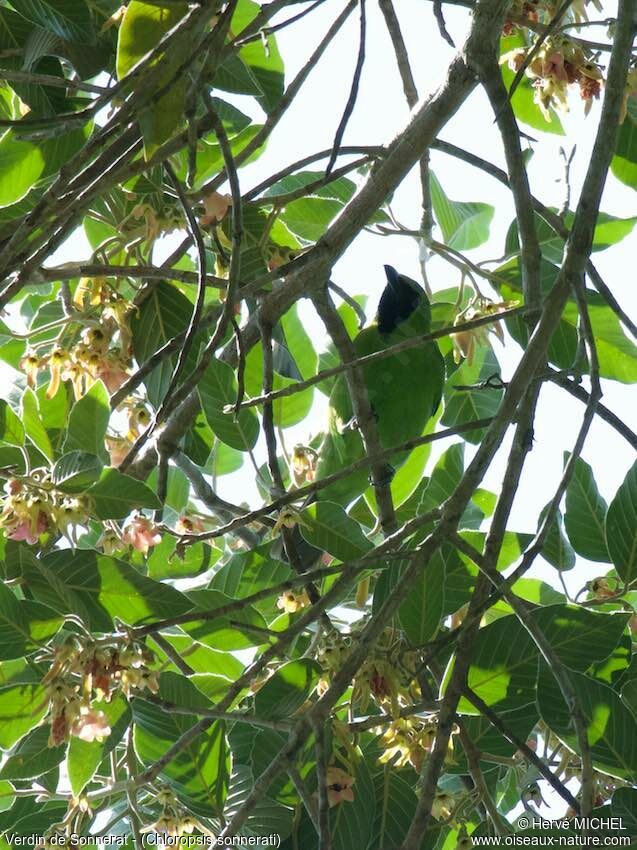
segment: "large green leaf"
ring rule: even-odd
[[[436,636],[442,619],[444,608],[444,591],[446,571],[446,562],[438,549],[426,564],[423,563],[416,582],[411,586],[409,595],[399,608],[399,617],[400,623],[409,641],[415,646],[420,647],[425,645]]]
[[[98,481],[86,491],[87,495],[93,502],[96,518],[103,520],[124,518],[135,509],[150,508],[155,509],[160,507],[161,503],[151,489],[141,481],[126,475],[113,468],[106,468],[102,472]]]
[[[204,816],[217,816],[221,813],[227,793],[231,762],[223,723],[216,722],[192,741],[169,762],[160,775],[188,804],[197,815]],[[194,725],[196,718],[188,715],[170,714],[147,702],[137,699],[134,703],[134,739],[136,752],[144,764],[151,765],[163,756],[170,746]]]
[[[131,322],[134,354],[138,363],[143,363],[159,348],[186,329],[192,313],[192,304],[178,288],[162,280],[152,291],[133,315]],[[144,380],[150,402],[156,406],[161,403],[172,373],[174,363],[173,358],[165,358]],[[194,366],[195,351],[186,360],[189,369]]]
[[[102,381],[96,381],[84,396],[75,402],[71,410],[64,445],[65,453],[78,449],[104,458],[105,452],[104,440],[110,416],[110,405],[108,393]]]
[[[542,555],[551,565],[560,570],[570,570],[575,566],[576,560],[575,552],[572,547],[570,542],[566,537],[563,530],[563,523],[561,511],[557,510],[551,523],[544,543],[542,547]],[[538,523],[538,530],[544,519],[549,505],[544,508],[541,512]]]
[[[440,423],[447,427],[454,427],[483,418],[494,416],[499,407],[503,392],[499,389],[488,389],[456,390],[455,386],[470,386],[479,385],[490,377],[500,374],[500,366],[492,350],[485,347],[477,352],[474,362],[470,365],[465,361],[448,379],[445,389],[445,409]],[[468,442],[479,443],[484,435],[484,429],[467,432],[465,437]]]
[[[317,682],[319,669],[314,661],[310,659],[302,659],[297,661],[292,661],[282,665],[276,671],[258,691],[255,697],[255,711],[258,716],[273,718],[290,718],[304,703]]]
[[[236,598],[242,598],[288,579],[292,574],[290,566],[270,555],[270,544],[266,544],[254,548],[247,552],[239,552],[233,555],[215,574],[208,588],[221,591],[225,595]],[[266,614],[274,609],[274,597],[255,604],[256,608]]]
[[[633,98],[629,98],[627,105],[627,114],[620,128],[615,150],[615,154],[611,163],[611,170],[616,178],[633,189],[637,189],[637,105]]]
[[[361,529],[360,525],[349,517],[341,506],[329,501],[322,501],[312,504],[303,510],[299,527],[302,535],[307,542],[319,549],[326,551],[343,562],[361,557],[373,547],[372,543],[366,538]]]
[[[52,474],[52,481],[56,488],[66,493],[80,493],[88,488],[98,480],[102,471],[103,465],[99,458],[93,454],[76,450],[65,454],[56,462]]]
[[[10,588],[0,583],[0,660],[20,658],[44,643],[56,634],[63,624],[63,618],[50,608],[30,600],[22,600],[17,598]]]
[[[489,228],[495,212],[494,206],[481,202],[465,202],[451,201],[445,193],[435,175],[431,172],[430,179],[432,204],[434,213],[442,232],[443,240],[449,247],[459,251],[463,251],[478,247],[489,239]]]
[[[597,216],[592,248],[593,252],[603,250],[619,242],[631,234],[637,221],[637,217],[620,218],[601,212]],[[534,216],[536,230],[542,253],[546,259],[557,266],[561,265],[563,257],[565,240],[536,212]],[[505,254],[512,254],[519,251],[519,243],[517,227],[517,220],[513,220],[508,230],[505,245]],[[563,219],[563,224],[570,229],[574,218],[574,213],[568,211]],[[551,209],[554,214],[559,212],[555,209]]]
[[[592,561],[610,562],[605,535],[605,526],[607,507],[597,488],[591,467],[583,459],[577,458],[573,475],[566,492],[566,508],[564,523],[570,541],[577,554]]]
[[[45,428],[40,415],[37,397],[31,389],[28,389],[23,393],[21,410],[22,416],[22,421],[27,436],[33,444],[47,459],[52,460],[54,455],[53,448],[48,434]]]
[[[27,19],[65,40],[74,41],[85,44],[94,42],[95,38],[90,11],[84,0],[12,0],[12,7]]]
[[[49,747],[48,742],[51,727],[47,725],[37,727],[20,741],[2,767],[0,771],[0,779],[7,780],[20,780],[38,777],[56,767],[65,757],[65,746]]]
[[[125,78],[129,71],[160,43],[163,37],[176,26],[188,11],[188,4],[176,2],[165,4],[133,0],[128,4],[119,32],[116,67],[119,80]],[[177,80],[173,79],[181,63],[186,59],[188,47],[184,39],[172,43],[162,56],[154,60],[153,65],[160,64],[162,70],[155,84],[157,90],[171,84],[167,91],[139,113],[139,120],[144,140],[145,155],[148,160],[161,144],[168,139],[182,120],[186,89],[186,80],[183,74]]]
[[[0,160],[3,164],[0,174],[0,207],[8,207],[26,197],[36,182],[57,173],[63,164],[85,144],[87,131],[80,129],[67,133],[58,134],[55,138],[35,142],[20,138],[17,130],[10,129],[0,139]]]
[[[24,677],[23,681],[14,682],[6,686],[0,687],[0,747],[7,749],[11,747],[36,725],[46,712],[47,708],[47,697],[45,689],[38,681],[33,681],[34,675]]]
[[[246,605],[240,610],[223,617],[190,622],[182,626],[183,630],[206,646],[221,650],[235,650],[260,645],[265,641],[260,630],[268,627],[265,619],[254,607]],[[232,602],[231,598],[215,589],[190,591],[189,596],[193,603],[193,607],[208,612]],[[257,627],[258,631],[249,628],[249,626]]]
[[[54,552],[39,560],[34,560],[23,565],[23,575],[34,597],[60,614],[80,616],[92,630],[107,632],[112,630],[114,616],[130,625],[173,616],[192,609],[193,605],[185,596],[171,586],[148,579],[127,563],[89,550],[72,554],[67,551]]]
[[[637,577],[637,462],[635,462],[624,479],[608,509],[606,520],[606,543],[613,563],[620,577],[628,584]]]
[[[24,445],[25,437],[24,427],[21,421],[10,406],[4,399],[0,399],[0,438],[3,442],[18,446]]]
[[[222,360],[212,359],[197,387],[203,410],[209,425],[219,440],[236,449],[247,452],[255,446],[259,433],[259,423],[256,415],[252,409],[242,409],[236,419],[233,413],[224,413],[224,407],[235,403],[237,396],[237,384],[232,368]]]
[[[627,383],[637,382],[637,348],[623,332],[617,316],[598,293],[589,289],[585,291],[597,350],[601,377]],[[572,367],[577,355],[579,314],[575,300],[569,300],[565,306],[558,327],[551,340],[548,352],[549,360],[561,369],[568,369]],[[498,285],[502,298],[523,301],[521,270],[519,257],[515,257],[497,269],[498,275],[508,280],[511,286]],[[541,284],[543,293],[548,293],[554,284],[560,269],[556,266],[543,259],[541,265]],[[528,342],[528,329],[521,318],[515,317],[506,323],[514,339],[524,348]]]
[[[594,765],[603,772],[619,777],[633,779],[637,773],[637,737],[634,733],[635,719],[614,690],[601,682],[572,671],[569,676],[576,693],[578,704],[586,724],[588,740]],[[573,728],[571,713],[551,672],[542,664],[538,683],[537,698],[540,713],[547,726],[575,752],[579,752],[579,746]]]
[[[472,661],[468,676],[468,685],[488,704],[500,710],[511,710],[534,701],[539,651],[533,640],[517,617],[510,616],[499,619],[480,630],[473,646]],[[603,614],[582,608],[565,605],[550,605],[532,610],[530,615],[537,627],[541,629],[562,663],[575,670],[586,670],[593,661],[605,659],[618,643],[625,628],[627,616]],[[477,712],[468,701],[462,699],[460,710],[472,715]],[[448,670],[444,681],[448,681]]]
[[[266,112],[270,112],[278,103],[284,91],[284,68],[275,37],[270,34],[263,38],[249,42],[239,50],[240,59],[249,69],[263,93],[258,100]],[[239,0],[232,19],[231,28],[233,32],[238,33],[245,29],[261,11],[261,6],[251,0]]]

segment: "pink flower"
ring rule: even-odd
[[[111,729],[106,715],[100,710],[96,710],[89,708],[82,708],[81,714],[74,722],[71,728],[71,734],[79,739],[89,743],[96,741],[100,741],[111,734]]]
[[[225,216],[233,200],[230,195],[223,195],[217,192],[214,192],[203,197],[203,202],[205,213],[200,220],[201,227],[206,227],[210,225],[219,223]]]
[[[563,82],[568,82],[568,77],[567,72],[564,66],[564,58],[562,54],[556,51],[553,51],[544,58],[542,68],[542,76],[546,78],[550,77]]]
[[[356,780],[338,767],[328,767],[326,781],[329,806],[331,807],[344,801],[353,802],[354,798],[352,787]]]
[[[161,542],[161,535],[156,525],[144,516],[137,516],[124,530],[122,536],[122,541],[127,544],[146,555],[149,548],[156,545]]]
[[[109,393],[114,393],[125,383],[129,376],[128,372],[120,365],[108,361],[98,368],[97,377],[102,380]]]
[[[47,516],[44,512],[40,511],[36,521],[27,518],[22,520],[7,533],[7,537],[16,541],[24,541],[31,545],[37,543],[40,535],[48,529],[48,520]]]

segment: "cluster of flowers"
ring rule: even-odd
[[[106,531],[99,540],[98,545],[106,555],[116,555],[121,553],[129,546],[146,556],[150,548],[160,543],[162,538],[158,526],[148,518],[138,513],[128,521],[120,535],[114,530]]]
[[[149,668],[154,661],[153,653],[141,644],[125,640],[113,640],[108,643],[97,643],[76,637],[72,637],[54,649],[51,666],[43,680],[49,704],[51,730],[49,740],[49,746],[58,746],[73,736],[88,742],[105,739],[111,731],[108,719],[103,711],[94,707],[93,702],[105,701],[109,702],[118,690],[127,697],[133,692],[147,689],[153,693],[158,691],[158,673]]]
[[[548,24],[555,18],[560,6],[550,0],[513,0],[508,12],[503,29],[503,36],[511,36],[516,30],[535,24]],[[592,1],[590,0],[572,0],[569,10],[574,22],[578,23],[588,20],[587,5]],[[601,13],[603,9],[600,0],[592,0],[596,10]]]
[[[413,704],[414,700],[421,696],[415,677],[417,656],[391,629],[386,631],[357,673],[353,684],[352,701],[360,711],[365,712],[371,697],[378,706],[389,712],[394,717],[398,718],[401,707]],[[355,638],[355,632],[349,637],[345,637],[336,631],[324,637],[317,650],[317,659],[324,671],[318,686],[319,695],[325,692],[329,686],[331,675],[339,671],[350,652]]]
[[[66,349],[57,344],[45,355],[31,348],[22,359],[20,365],[26,375],[29,386],[35,387],[39,372],[48,369],[50,377],[46,396],[52,398],[57,392],[61,382],[67,380],[71,382],[76,400],[80,398],[97,379],[102,380],[110,393],[115,392],[127,379],[132,349],[129,317],[134,308],[131,302],[120,296],[107,282],[105,278],[81,278],[75,294],[75,303],[82,311],[79,319],[72,317],[69,322],[81,321],[85,324],[76,343]],[[92,307],[100,314],[98,318],[89,317]]]
[[[398,767],[403,767],[409,764],[420,773],[425,756],[431,752],[435,741],[437,725],[434,716],[424,719],[417,717],[400,718],[392,722],[381,735],[380,743],[384,751],[379,760],[382,763],[391,763]]]
[[[535,90],[534,100],[547,121],[551,120],[550,107],[564,111],[568,111],[567,89],[570,84],[578,84],[581,97],[585,104],[585,115],[590,111],[593,100],[599,97],[603,79],[600,67],[588,58],[579,44],[564,36],[558,36],[546,40],[525,70],[525,75],[532,80]],[[517,72],[523,65],[531,48],[517,48],[501,57],[501,62],[506,62],[510,69]]]
[[[297,487],[300,487],[315,480],[316,469],[318,460],[318,455],[317,451],[310,447],[302,444],[296,444],[293,449],[290,466],[294,482]]]
[[[459,364],[464,357],[468,365],[472,365],[478,348],[490,347],[489,335],[493,334],[504,345],[504,336],[501,320],[472,329],[460,331],[450,335],[453,345],[454,361]],[[514,300],[510,301],[496,302],[482,296],[475,296],[467,307],[456,315],[453,325],[460,325],[474,320],[497,315],[517,306],[519,302]]]
[[[155,822],[142,827],[141,833],[153,833],[170,838],[176,838],[186,835],[191,835],[196,830],[209,834],[207,829],[185,811],[169,788],[162,787],[156,795],[156,802],[161,806],[162,810],[160,815]]]
[[[90,509],[84,496],[69,496],[55,489],[51,482],[50,472],[45,469],[35,469],[30,475],[23,478],[14,477],[7,480],[4,488],[6,495],[1,503],[0,526],[9,539],[20,541],[33,545],[37,543],[41,535],[47,532],[66,535],[72,543],[77,526],[86,524]]]

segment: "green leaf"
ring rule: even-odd
[[[265,38],[251,41],[241,48],[239,55],[241,59],[250,70],[257,82],[263,94],[259,99],[260,104],[263,108],[268,113],[277,105],[284,91],[284,66],[274,35],[269,35]],[[261,6],[251,0],[240,0],[233,15],[231,26],[233,32],[238,33],[245,29],[261,11]]]
[[[48,742],[50,731],[50,726],[46,725],[37,727],[22,739],[5,762],[0,770],[0,779],[5,780],[19,780],[32,779],[38,777],[54,768],[62,762],[65,756],[66,746],[49,747]]]
[[[609,507],[606,519],[606,541],[609,553],[619,576],[628,584],[637,577],[637,461],[629,471]]]
[[[254,548],[249,551],[236,553],[215,574],[208,588],[220,591],[227,596],[240,599],[287,580],[293,573],[288,565],[270,555],[270,544],[265,544]],[[267,612],[272,612],[274,605],[274,599],[270,598],[257,603],[255,607],[267,616]]]
[[[167,32],[174,28],[188,11],[187,2],[163,4],[133,0],[128,5],[119,31],[116,66],[118,79],[122,80],[134,66],[158,45]],[[180,65],[185,59],[186,44],[182,38],[178,44],[173,41],[169,49],[153,61],[151,67],[161,64],[162,72],[154,83],[157,91],[170,83],[168,91],[140,112],[139,120],[144,140],[145,157],[147,161],[162,143],[166,141],[181,122],[185,104],[186,80],[183,74],[171,83]]]
[[[183,630],[206,646],[221,650],[236,650],[259,645],[264,642],[263,634],[248,627],[253,625],[259,629],[267,628],[267,624],[264,618],[253,606],[247,606],[227,616],[212,620],[193,621],[183,625]],[[189,596],[197,609],[208,612],[232,602],[231,598],[215,589],[190,591]],[[242,628],[242,624],[246,624],[247,628]]]
[[[214,817],[221,813],[226,798],[231,764],[223,723],[215,722],[212,726],[196,737],[167,764],[160,775],[179,795],[197,816]],[[165,713],[160,708],[137,698],[133,704],[135,750],[144,764],[152,765],[197,721],[193,716]]]
[[[224,413],[225,406],[235,403],[237,396],[237,383],[232,368],[222,360],[213,359],[207,368],[202,379],[197,386],[203,410],[209,425],[219,440],[240,451],[249,451],[256,443],[259,433],[259,423],[256,415],[252,409],[242,409],[236,419],[233,413]]]
[[[108,393],[102,381],[96,381],[84,396],[74,403],[70,413],[66,438],[64,444],[65,452],[80,450],[101,457],[105,454],[104,440],[110,417],[110,401]]]
[[[54,636],[63,624],[63,618],[56,615],[54,611],[33,601],[17,599],[13,592],[4,585],[0,583],[0,660],[8,660],[22,657]]]
[[[590,561],[610,562],[605,535],[605,528],[607,505],[598,491],[591,467],[583,459],[577,458],[573,475],[566,492],[566,508],[564,523],[570,541],[576,553]]]
[[[81,0],[12,0],[12,7],[27,19],[65,40],[78,42],[82,44],[93,43],[95,39],[91,16],[87,4]]]
[[[546,538],[542,548],[542,555],[551,565],[560,570],[570,570],[575,566],[576,560],[575,552],[572,547],[569,540],[565,536],[563,531],[562,514],[558,509],[553,520],[550,525]],[[549,506],[546,506],[540,513],[538,525],[538,529],[543,521]]]
[[[333,502],[321,501],[310,505],[301,512],[301,520],[298,526],[304,539],[318,549],[324,550],[343,562],[361,557],[374,546],[365,536],[359,524],[348,516],[342,507]]]
[[[6,401],[0,398],[0,440],[15,446],[20,446],[24,445],[25,439],[25,432],[23,424]]]
[[[27,680],[0,688],[0,747],[7,749],[11,747],[36,725],[46,712],[48,703],[46,691],[40,683]]]
[[[444,591],[446,567],[444,558],[439,549],[422,568],[415,583],[411,587],[410,593],[399,609],[399,617],[400,623],[408,639],[413,646],[422,647],[436,636],[443,616],[444,606]]]
[[[535,698],[538,650],[530,635],[515,616],[501,618],[480,630],[476,638],[468,680],[469,685],[489,706],[497,706],[497,711],[515,709],[531,702]],[[562,604],[533,609],[530,616],[542,631],[564,665],[576,670],[586,670],[592,662],[606,658],[618,643],[625,628],[627,617],[623,615],[608,615]],[[459,710],[471,714],[477,713],[467,700],[463,699]],[[445,677],[447,683],[449,675],[449,669]]]
[[[377,848],[386,847],[399,847],[403,841],[408,830],[415,811],[418,800],[413,785],[409,777],[386,765],[382,771],[377,771],[374,776],[374,783],[376,802],[374,833],[370,847]]]
[[[114,616],[131,625],[174,616],[191,610],[193,605],[183,594],[170,586],[145,577],[130,565],[116,559],[87,550],[70,554],[68,550],[54,552],[41,559],[25,562],[23,566],[23,575],[34,598],[63,615],[71,614],[81,618],[92,631],[112,632]]]
[[[257,692],[255,698],[255,715],[269,718],[290,718],[304,703],[317,682],[319,669],[316,663],[309,659],[297,660],[281,665]]]
[[[105,714],[112,732],[102,741],[85,742],[76,737],[72,737],[69,744],[67,762],[67,768],[73,794],[77,797],[94,776],[103,760],[117,745],[121,740],[130,723],[131,713],[128,702],[120,694],[109,702],[103,701],[92,703],[91,707],[95,710],[101,711]]]
[[[99,479],[103,466],[101,460],[95,455],[77,450],[65,454],[56,462],[52,474],[52,482],[56,488],[67,493],[80,493],[87,489]]]
[[[52,461],[54,454],[52,445],[39,413],[37,398],[32,390],[28,389],[24,393],[22,399],[22,422],[24,426],[26,434],[39,451],[48,459]]]
[[[445,193],[440,183],[432,172],[430,176],[431,193],[433,210],[437,221],[442,233],[444,243],[455,250],[464,251],[478,247],[489,239],[489,228],[495,212],[494,207],[488,204],[477,202],[463,202],[451,201]]]
[[[619,130],[614,156],[611,163],[611,171],[618,180],[634,189],[637,189],[637,106],[632,98],[629,98],[627,104],[627,114]]]
[[[634,836],[637,831],[637,788],[620,787],[614,791],[611,804],[613,816],[621,818],[623,830]]]
[[[594,252],[603,250],[618,243],[626,237],[631,234],[637,221],[637,216],[623,219],[601,212],[597,216],[592,248]],[[542,253],[548,261],[558,266],[562,263],[565,241],[539,214],[534,213],[535,226]],[[517,226],[517,221],[515,218],[508,229],[505,245],[505,254],[511,254],[519,252],[519,242]],[[574,219],[574,212],[568,211],[563,219],[564,226],[570,230]],[[557,209],[551,208],[552,213],[559,214]]]
[[[266,836],[277,835],[283,843],[292,831],[294,815],[294,809],[276,803],[269,795],[263,795],[252,809],[242,829],[243,835]],[[233,755],[235,759],[229,786],[225,814],[229,821],[245,801],[254,788],[254,780],[252,771],[247,765],[236,762],[236,754],[233,749]]]
[[[134,355],[138,363],[143,363],[171,339],[185,330],[189,323],[192,312],[192,304],[178,288],[161,280],[139,307],[138,312],[134,313],[131,321]],[[164,359],[144,380],[150,402],[156,406],[160,404],[167,389],[173,371],[174,359],[170,357]],[[196,353],[194,350],[186,360],[187,368],[191,369],[195,364]]]
[[[479,419],[494,416],[499,407],[503,391],[498,389],[478,390],[455,390],[456,385],[467,386],[479,384],[495,374],[500,374],[500,366],[491,348],[481,348],[477,353],[473,364],[469,365],[466,361],[452,374],[445,387],[445,409],[441,421],[442,425],[452,428]],[[465,438],[468,442],[479,443],[484,435],[485,429],[466,432]]]
[[[147,557],[146,565],[149,577],[158,580],[164,579],[191,578],[197,576],[211,568],[218,561],[222,554],[221,550],[202,542],[191,545],[182,550],[177,545],[177,540],[166,533],[158,545],[151,548]]]
[[[633,779],[637,770],[637,737],[634,733],[635,719],[614,690],[603,683],[572,671],[569,675],[577,696],[578,704],[587,727],[587,735],[594,766],[612,776]],[[542,663],[537,692],[537,698],[541,717],[551,730],[575,752],[580,751],[573,729],[571,712],[564,701],[558,685],[546,666]]]
[[[98,481],[85,492],[91,498],[94,505],[96,518],[103,520],[124,518],[134,510],[146,508],[157,510],[161,505],[157,497],[149,487],[140,481],[124,474],[113,468],[105,468]]]
[[[65,162],[84,145],[88,130],[80,129],[67,133],[62,133],[52,139],[35,142],[19,138],[17,128],[6,131],[0,142],[0,160],[4,164],[0,173],[0,207],[8,207],[26,197],[36,182],[56,173]]]

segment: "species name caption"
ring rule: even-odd
[[[173,836],[155,833],[144,833],[140,836],[143,847],[280,847],[281,837],[277,834],[261,836],[235,836],[218,838],[212,835],[185,835]],[[4,837],[8,844],[13,847],[45,848],[54,847],[125,847],[131,837],[127,835],[79,835],[75,834],[46,836],[34,834],[27,835],[6,833]]]

